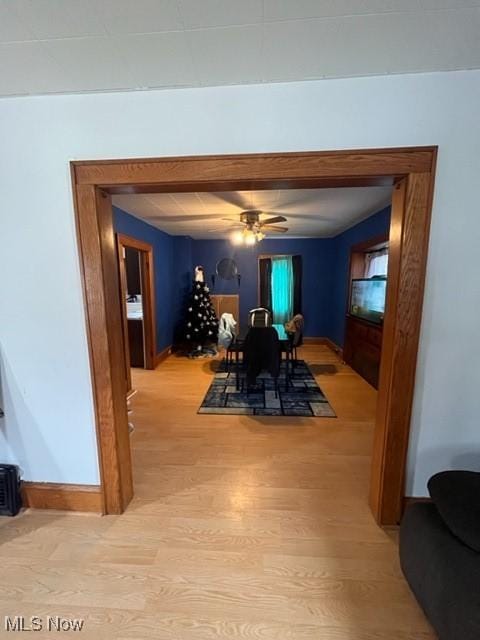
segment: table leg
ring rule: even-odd
[[[286,387],[288,391],[288,389],[290,385],[290,372],[291,354],[288,350],[286,353],[286,361],[287,359],[286,366]]]
[[[239,353],[238,348],[235,352],[235,362],[236,382],[236,389],[238,392],[239,388]]]

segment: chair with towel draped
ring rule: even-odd
[[[290,352],[293,356],[292,362],[294,367],[298,360],[297,353],[297,348],[303,345],[303,341],[304,321],[304,317],[300,314],[296,314],[292,319],[285,324],[285,329],[290,336],[290,345],[289,343]]]
[[[236,343],[237,323],[233,315],[225,312],[220,316],[218,335],[218,344],[219,348],[222,347],[226,350],[226,363],[228,369],[233,362],[233,355],[236,349]]]

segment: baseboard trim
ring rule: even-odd
[[[331,340],[329,338],[325,338],[325,344],[337,355],[343,360],[343,349]]]
[[[337,345],[331,340],[327,337],[304,337],[302,342],[306,345],[324,345],[328,347],[336,354],[341,358],[343,358],[343,349]]]
[[[73,511],[103,513],[103,498],[101,487],[96,485],[83,485],[51,483],[22,482],[22,490],[23,506],[28,508],[41,509],[49,509]]]
[[[155,360],[155,368],[162,362],[170,355],[172,349],[172,345],[169,345],[156,355]]]

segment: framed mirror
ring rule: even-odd
[[[238,276],[238,268],[236,263],[233,259],[229,258],[224,258],[217,262],[216,269],[216,274],[221,278],[225,280],[230,280]]]

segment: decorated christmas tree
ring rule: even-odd
[[[204,281],[204,276],[203,267],[197,266],[195,269],[195,279],[192,286],[192,291],[187,306],[185,324],[185,337],[191,348],[191,354],[194,355],[201,352],[210,345],[215,345],[217,340],[218,330],[218,321],[212,304],[208,287]]]

